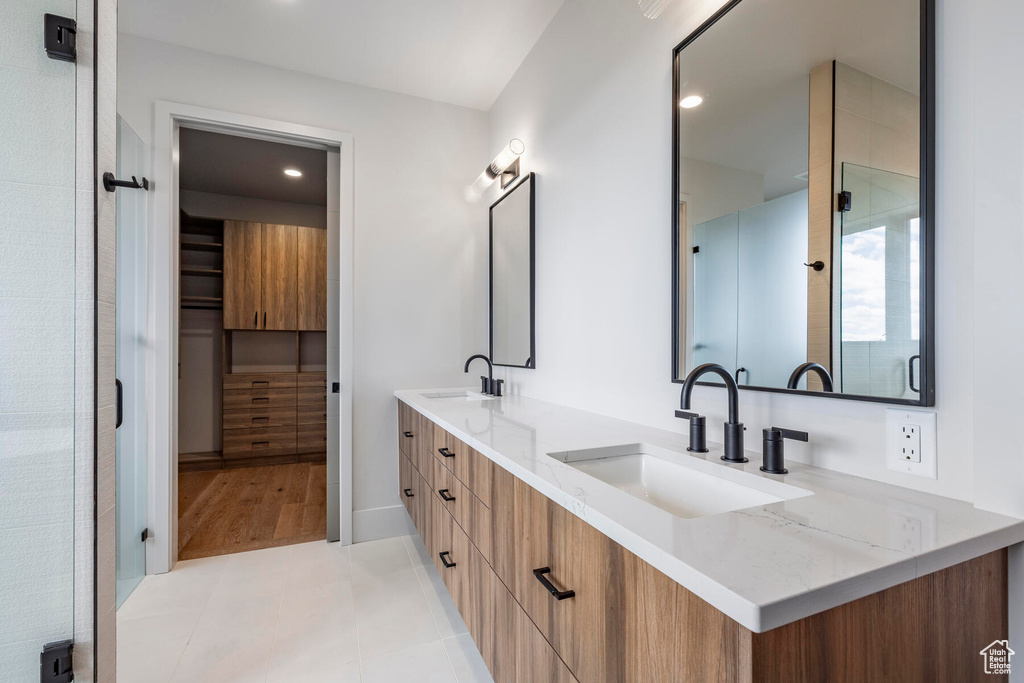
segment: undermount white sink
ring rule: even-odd
[[[758,475],[684,454],[644,444],[624,445],[554,453],[548,455],[635,497],[681,518],[697,518],[804,497],[812,492]]]
[[[452,391],[426,392],[421,394],[424,398],[432,399],[453,400],[475,401],[490,400],[495,397],[466,390],[454,390]]]

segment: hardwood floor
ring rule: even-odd
[[[209,471],[181,472],[178,478],[178,504],[179,514],[178,535],[179,561],[326,539],[326,464],[297,463],[292,464]]]

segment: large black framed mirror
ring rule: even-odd
[[[535,175],[530,173],[509,190],[489,208],[489,254],[490,278],[489,291],[490,359],[495,366],[536,368],[535,324]]]
[[[742,389],[930,406],[935,402],[934,323],[934,102],[935,24],[934,0],[731,0],[673,50],[672,145],[672,381],[681,383],[692,368],[711,361],[731,370]]]

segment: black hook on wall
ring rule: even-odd
[[[121,187],[133,189],[140,189],[149,190],[149,181],[143,176],[141,183],[137,180],[135,176],[132,176],[130,181],[124,180],[117,180],[112,172],[105,172],[103,175],[103,185],[105,190],[109,192],[114,192],[117,187]]]

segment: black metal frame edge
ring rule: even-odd
[[[101,49],[97,37],[99,18],[99,0],[93,0],[93,24],[91,28],[93,40],[92,59],[92,110],[93,128],[92,132],[93,198],[93,376],[93,473],[92,557],[93,561],[92,676],[94,680],[98,679],[99,644],[98,631],[98,563],[98,497],[99,477],[98,454],[99,432],[98,409],[99,348],[98,311],[98,264],[99,246],[98,233],[99,229],[98,218],[99,190],[100,182],[98,148],[98,88],[99,84],[98,71],[98,56]]]
[[[921,215],[924,232],[921,242],[921,304],[923,322],[920,334],[920,350],[922,369],[920,398],[916,400],[742,385],[738,388],[746,390],[846,400],[927,407],[935,406],[935,223],[934,219],[935,157],[935,63],[936,52],[935,0],[920,0],[921,142],[920,146],[921,164]],[[671,319],[672,323],[671,366],[671,382],[677,384],[685,382],[680,376],[679,293],[680,278],[679,257],[679,159],[680,123],[676,104],[679,97],[679,54],[690,44],[743,1],[730,0],[672,50],[672,99],[670,105],[672,120],[671,218],[672,274]],[[702,386],[723,386],[708,382],[697,382]]]
[[[493,366],[532,369],[536,369],[536,326],[535,322],[536,310],[535,296],[536,288],[535,245],[536,239],[535,232],[536,176],[535,172],[531,172],[506,190],[502,196],[489,206],[489,245],[488,262],[489,270],[488,277],[489,281],[488,312],[489,336],[488,356]],[[494,361],[493,338],[493,209],[523,184],[529,184],[530,194],[530,350],[529,365],[518,365],[498,363]]]

